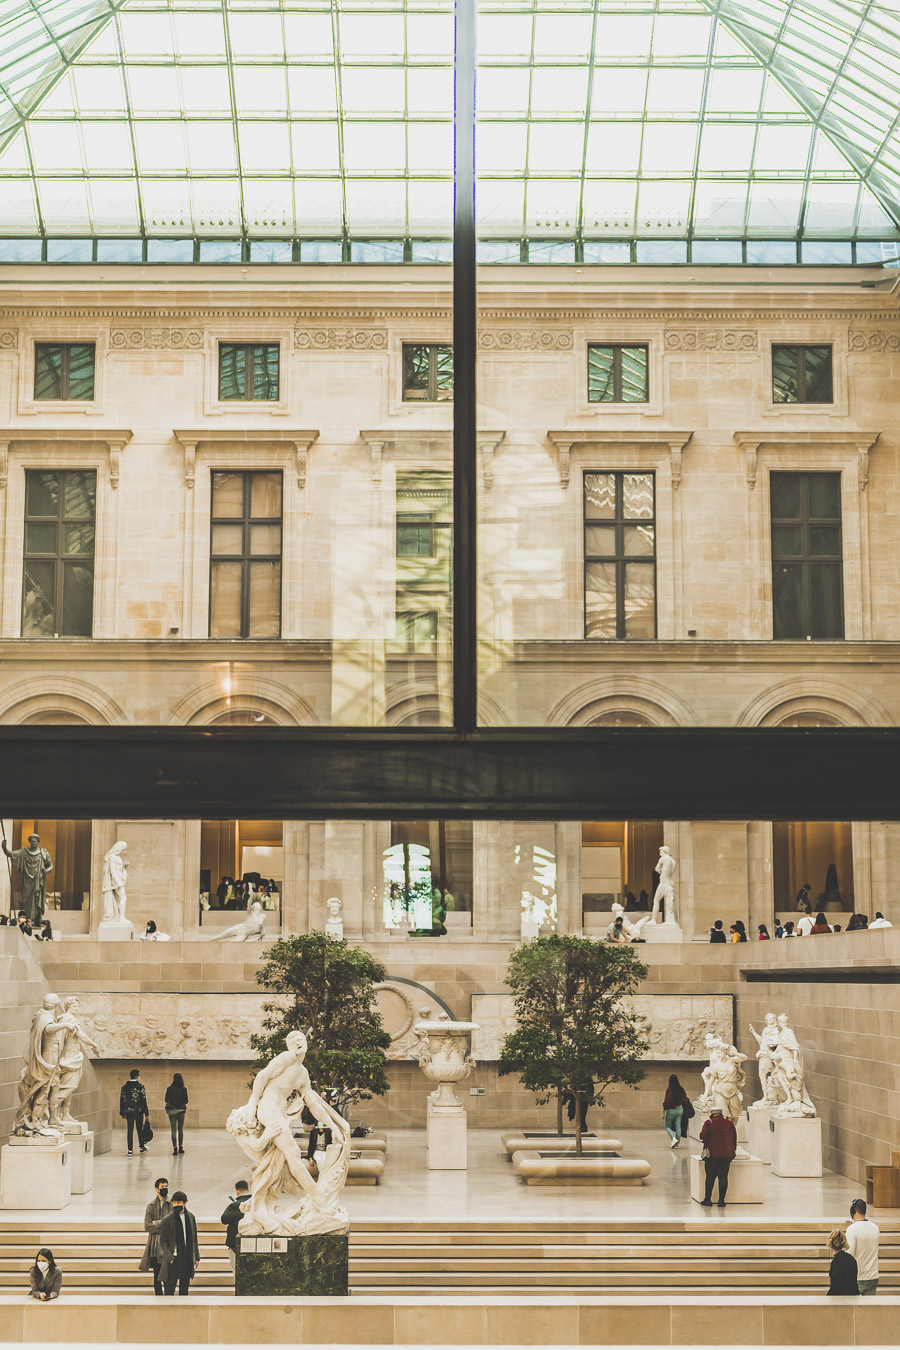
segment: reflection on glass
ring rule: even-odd
[[[22,622],[22,637],[90,636],[93,630],[94,571],[93,562],[95,539],[93,522],[96,500],[96,472],[75,470],[65,472],[27,470],[25,476],[25,541]]]
[[[590,344],[588,348],[588,401],[595,402],[633,403],[648,401],[648,348],[644,346],[606,345]]]
[[[654,483],[652,474],[604,473],[584,473],[585,591],[585,636],[589,638],[652,639],[656,633],[655,600],[655,526],[651,523],[635,525],[628,521],[652,521],[654,512]],[[597,517],[611,518],[613,524],[597,525]]]
[[[843,570],[841,530],[840,473],[773,473],[769,476],[772,520],[773,632],[776,638],[833,640],[843,637]]]
[[[282,477],[280,473],[212,471],[212,502],[210,584],[210,637],[276,639],[281,630]]]
[[[390,844],[382,853],[382,921],[385,929],[405,931],[411,937],[441,936],[471,929],[473,884],[472,827],[469,822],[394,822],[390,827]]]

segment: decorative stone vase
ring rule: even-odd
[[[414,1028],[420,1037],[419,1066],[430,1080],[437,1085],[437,1091],[431,1095],[431,1110],[460,1112],[463,1107],[454,1086],[468,1077],[476,1062],[471,1053],[469,1039],[472,1032],[479,1029],[479,1024],[451,1020],[447,1014],[441,1014],[438,1019],[421,1021]]]

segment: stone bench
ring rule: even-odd
[[[584,1155],[579,1157],[574,1155],[545,1157],[535,1147],[513,1153],[512,1161],[521,1178],[529,1185],[608,1186],[640,1186],[651,1170],[650,1164],[643,1159]]]
[[[516,1152],[551,1149],[557,1152],[575,1153],[576,1142],[573,1135],[560,1136],[549,1133],[545,1135],[520,1130],[501,1134],[501,1143],[508,1159],[512,1159]],[[583,1152],[620,1152],[623,1147],[622,1141],[614,1138],[582,1137]]]

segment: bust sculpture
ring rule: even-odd
[[[84,1133],[88,1129],[85,1124],[74,1119],[71,1114],[71,1101],[80,1083],[84,1070],[84,1046],[99,1056],[100,1048],[84,1029],[78,1020],[79,998],[73,995],[64,1001],[64,1011],[59,1021],[67,1029],[62,1037],[58,1061],[58,1082],[55,1094],[55,1103],[50,1118],[50,1126],[71,1134]]]
[[[761,1098],[752,1104],[753,1109],[776,1105],[778,1100],[776,1083],[774,1079],[775,1062],[774,1055],[779,1039],[779,1030],[775,1014],[770,1012],[765,1014],[763,1029],[759,1034],[751,1023],[749,1028],[758,1045],[756,1057],[762,1092]]]
[[[248,1103],[230,1114],[225,1125],[252,1163],[251,1198],[237,1227],[241,1235],[294,1236],[348,1231],[350,1215],[340,1201],[349,1168],[350,1127],[345,1119],[313,1089],[304,1061],[308,1041],[300,1030],[288,1032],[285,1049],[256,1074]],[[312,1177],[303,1151],[293,1136],[292,1126],[305,1106],[318,1121],[331,1129],[332,1139],[319,1166],[318,1179]]]
[[[747,1057],[716,1034],[706,1034],[705,1043],[709,1058],[709,1066],[702,1071],[704,1090],[694,1105],[706,1112],[716,1109],[721,1110],[726,1117],[736,1123],[741,1113],[743,1099],[741,1091],[747,1078],[741,1065]]]
[[[336,938],[343,939],[342,901],[338,897],[333,896],[326,901],[326,907],[328,914],[325,926],[325,933]]]
[[[659,883],[653,897],[651,916],[655,922],[663,904],[663,922],[676,923],[676,899],[673,879],[677,864],[667,845],[662,845],[655,869],[659,877]]]
[[[69,1028],[60,1020],[61,1002],[57,995],[48,992],[33,1018],[19,1087],[20,1105],[15,1118],[13,1133],[20,1136],[39,1135],[55,1139],[62,1138],[62,1131],[50,1126],[50,1119],[57,1114],[57,1097],[61,1043]]]
[[[807,1092],[801,1052],[795,1033],[790,1027],[787,1015],[783,1013],[777,1016],[778,1040],[773,1053],[773,1066],[772,1078],[780,1100],[776,1113],[780,1118],[801,1117],[814,1117],[816,1113],[815,1107]]]
[[[255,900],[250,906],[244,920],[220,932],[211,934],[206,940],[213,941],[246,942],[251,941],[263,941],[265,937],[266,914],[260,902]]]
[[[129,864],[122,856],[128,845],[123,841],[117,841],[104,857],[102,885],[103,920],[107,921],[124,922],[127,899],[125,886]]]
[[[627,937],[633,941],[642,940],[641,933],[642,928],[653,920],[652,914],[645,915],[635,922],[629,918],[621,902],[614,902],[612,906],[613,921],[622,916],[622,927]]]
[[[21,876],[21,907],[25,912],[29,923],[33,926],[38,925],[42,919],[46,901],[46,877],[54,868],[48,851],[40,846],[40,840],[38,834],[30,834],[26,846],[10,851],[4,837],[1,846],[11,865]]]

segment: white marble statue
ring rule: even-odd
[[[249,1102],[231,1113],[225,1126],[252,1162],[251,1198],[237,1229],[244,1235],[292,1236],[347,1231],[350,1216],[340,1201],[349,1168],[350,1126],[311,1086],[309,1074],[303,1062],[308,1047],[305,1035],[297,1029],[286,1036],[287,1049],[273,1058],[255,1077]],[[310,1173],[303,1150],[293,1136],[292,1127],[304,1107],[332,1129],[332,1143],[326,1148],[316,1181]]]
[[[121,922],[125,921],[125,912],[127,900],[126,891],[126,883],[129,864],[122,856],[128,845],[124,841],[117,841],[104,857],[102,886],[103,920]]]
[[[255,900],[250,906],[244,920],[219,932],[214,933],[204,940],[211,941],[246,942],[251,941],[265,941],[265,932],[266,914],[260,902]]]
[[[621,915],[623,921],[622,926],[625,933],[629,939],[634,940],[641,939],[641,929],[653,920],[652,914],[645,915],[635,922],[629,919],[623,905],[619,902],[614,902],[612,906],[613,922]]]
[[[60,1020],[61,1002],[57,995],[48,993],[33,1018],[19,1087],[20,1105],[15,1118],[13,1133],[20,1136],[39,1135],[55,1139],[62,1138],[62,1131],[50,1126],[50,1118],[56,1114],[56,1100],[59,1078],[59,1062],[62,1040],[69,1028]]]
[[[779,1030],[775,1014],[770,1012],[765,1014],[763,1029],[759,1034],[751,1023],[749,1028],[758,1045],[756,1057],[762,1092],[761,1098],[752,1104],[751,1109],[775,1106],[779,1100],[778,1090],[774,1076],[775,1064],[774,1054],[779,1040]]]
[[[55,1103],[50,1118],[50,1126],[66,1133],[76,1134],[88,1132],[86,1124],[75,1120],[71,1114],[71,1100],[79,1085],[84,1071],[84,1046],[98,1056],[102,1053],[99,1046],[84,1029],[78,1019],[79,999],[73,995],[65,1000],[63,1013],[59,1020],[67,1029],[62,1039],[58,1062],[59,1077],[55,1095]]]
[[[677,864],[668,847],[662,844],[656,867],[660,880],[653,897],[651,916],[655,922],[660,912],[660,904],[664,902],[664,921],[668,923],[676,923],[676,899],[673,879]]]
[[[331,897],[325,902],[328,915],[325,926],[325,933],[339,939],[343,939],[342,902],[338,897]]]
[[[795,1034],[789,1025],[787,1014],[777,1016],[778,1041],[773,1053],[774,1066],[772,1076],[780,1099],[776,1112],[777,1117],[815,1117],[816,1111],[807,1091],[800,1047]]]
[[[694,1104],[697,1108],[707,1113],[714,1109],[720,1109],[726,1117],[736,1123],[741,1113],[743,1099],[741,1089],[745,1086],[746,1076],[741,1064],[748,1058],[721,1037],[710,1033],[704,1040],[709,1057],[709,1065],[702,1072],[704,1091]]]

